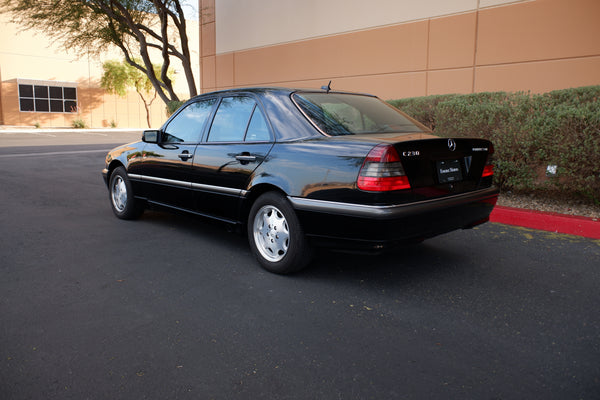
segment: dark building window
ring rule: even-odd
[[[35,111],[38,112],[49,112],[49,103],[48,99],[39,98],[35,98]]]
[[[20,111],[25,112],[45,112],[68,113],[73,113],[77,112],[77,88],[73,87],[38,85],[19,83],[18,87],[19,91],[19,97]]]
[[[33,98],[33,85],[19,85],[19,96],[22,97],[28,97]]]
[[[34,85],[34,93],[36,98],[43,98],[47,99],[49,93],[48,86],[40,86],[36,85],[35,87]]]
[[[33,99],[20,98],[20,111],[35,111]]]
[[[51,87],[49,88],[50,94],[50,98],[53,99],[62,99],[63,97],[63,88],[61,87]]]

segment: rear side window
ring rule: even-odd
[[[391,132],[400,133],[421,132],[422,130],[401,113],[377,98],[369,96],[333,93],[294,93],[293,100],[313,124],[324,133],[331,136]]]
[[[200,141],[203,129],[217,99],[208,99],[192,103],[187,106],[173,118],[164,131],[162,141],[168,143],[196,143]]]
[[[208,142],[232,142],[255,141],[270,141],[270,135],[266,121],[255,100],[250,97],[235,96],[223,98],[214,118],[208,137]]]
[[[258,107],[255,107],[252,117],[245,136],[245,141],[270,141],[270,135],[268,127],[264,117],[262,113]]]

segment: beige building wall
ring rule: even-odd
[[[124,97],[107,94],[100,86],[100,79],[103,73],[102,64],[108,60],[122,60],[124,56],[117,50],[106,50],[99,58],[92,58],[72,52],[67,52],[50,38],[34,31],[23,31],[17,25],[10,23],[7,15],[0,14],[0,125],[31,126],[38,124],[43,127],[70,127],[74,119],[82,119],[88,127],[110,127],[113,123],[120,128],[147,128],[145,106],[135,91],[131,91]],[[35,112],[21,112],[19,106],[18,81],[37,82],[41,85],[60,85],[77,87],[78,107],[77,113]],[[188,32],[195,71],[199,71],[199,46],[198,21],[188,21]],[[158,96],[151,105],[151,126],[158,129],[166,119],[166,107]],[[187,84],[182,69],[175,64],[175,90],[185,100],[188,96]]]
[[[251,2],[232,0],[199,0],[205,15],[201,24],[202,87],[204,92],[219,89],[244,86],[275,85],[318,88],[331,80],[334,89],[370,92],[387,99],[437,94],[491,91],[522,91],[543,92],[555,89],[600,84],[600,1],[596,0],[425,0],[417,2],[409,0],[330,0],[319,2],[302,2],[294,0],[255,0]]]

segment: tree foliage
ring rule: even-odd
[[[145,106],[147,123],[149,128],[151,127],[150,108],[156,97],[157,93],[147,75],[143,73],[138,69],[127,63],[114,60],[110,60],[103,63],[103,74],[101,78],[101,86],[108,92],[122,97],[126,96],[127,92],[132,89],[135,89]],[[154,64],[153,68],[156,75],[159,74],[161,67]],[[166,75],[173,81],[173,71],[169,70]]]
[[[197,91],[192,69],[185,16],[179,0],[0,0],[0,12],[11,14],[13,22],[26,29],[38,30],[55,39],[67,49],[96,56],[103,52],[107,46],[115,46],[121,50],[127,63],[145,75],[161,99],[166,103],[179,100],[169,74],[173,58],[180,61],[187,82],[190,97],[195,96]],[[154,69],[154,64],[160,65],[159,71]]]

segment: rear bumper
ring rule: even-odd
[[[374,206],[333,202],[291,197],[288,198],[297,212],[306,234],[312,237],[314,243],[328,246],[343,247],[349,244],[353,247],[368,248],[382,248],[401,243],[424,239],[455,230],[473,227],[489,220],[489,216],[495,206],[499,192],[497,187],[491,187],[484,189],[458,195],[407,204],[386,206]]]

